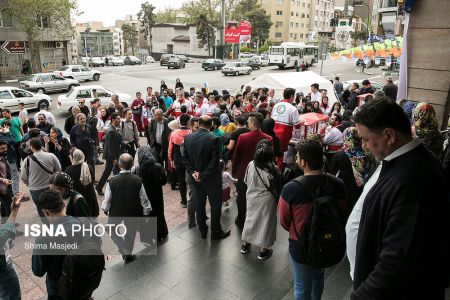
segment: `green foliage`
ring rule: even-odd
[[[245,20],[249,21],[252,27],[252,42],[258,42],[263,45],[268,38],[270,29],[273,24],[269,15],[267,15],[264,9],[258,2],[258,0],[242,0],[237,4],[236,8],[232,14],[233,19],[240,21]]]
[[[125,50],[128,50],[129,45],[132,49],[132,54],[134,57],[135,51],[134,53],[134,48],[137,43],[138,39],[138,33],[135,27],[129,24],[123,24],[121,28],[123,33],[124,47]]]
[[[269,50],[269,46],[270,48],[269,44],[265,44],[259,47],[259,53],[262,53],[270,51]]]
[[[242,46],[241,48],[240,46],[240,52],[250,52],[253,50],[251,49],[250,48],[246,46]]]
[[[150,37],[148,50],[150,55],[152,49],[152,45],[151,30],[155,23],[156,15],[154,12],[155,8],[153,5],[148,2],[146,2],[141,4],[141,9],[137,15],[140,22],[141,27],[145,37]],[[133,56],[134,54],[134,49],[133,51]]]
[[[211,53],[210,49],[214,47],[214,41],[215,37],[213,28],[211,28],[210,24],[207,19],[206,15],[200,15],[198,19],[196,31],[197,35],[198,43],[199,48],[204,48],[208,49],[208,53],[211,57]]]
[[[166,9],[158,11],[155,16],[155,22],[158,23],[174,23],[176,22],[176,18],[177,12],[175,9],[167,8]]]

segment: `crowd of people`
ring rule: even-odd
[[[235,222],[242,240],[240,252],[245,256],[256,246],[259,261],[272,257],[278,222],[289,234],[289,260],[294,286],[294,299],[320,299],[324,288],[324,269],[340,262],[347,253],[354,285],[351,299],[443,299],[449,276],[448,251],[450,152],[439,129],[433,105],[407,100],[395,103],[396,88],[389,77],[384,91],[375,91],[369,80],[363,80],[361,89],[356,82],[346,91],[336,76],[333,91],[328,91],[313,83],[307,95],[289,87],[278,96],[272,88],[243,86],[233,94],[223,91],[191,88],[187,92],[179,79],[173,90],[162,81],[159,91],[148,86],[144,98],[139,91],[128,109],[115,94],[107,105],[96,99],[87,106],[83,98],[72,108],[64,126],[68,139],[56,125],[54,118],[44,105],[34,117],[29,117],[22,104],[19,117],[12,117],[9,110],[3,109],[0,132],[0,192],[2,224],[0,231],[0,241],[4,246],[15,233],[14,219],[22,201],[26,199],[18,189],[20,178],[26,185],[40,217],[60,216],[70,223],[77,217],[97,218],[102,211],[116,222],[125,222],[133,232],[124,238],[111,236],[126,263],[133,260],[133,245],[137,229],[125,218],[151,216],[157,218],[157,241],[162,242],[169,234],[164,214],[163,186],[167,183],[180,193],[180,206],[187,209],[189,228],[197,227],[203,240],[208,236],[206,201],[210,207],[210,240],[226,239],[232,232],[221,225],[221,215],[235,200],[237,211]],[[47,275],[48,299],[60,299],[60,292],[56,287],[64,265],[61,258],[45,258],[33,253],[33,272],[38,276]],[[0,299],[18,299],[20,294],[17,275],[8,256],[4,255],[0,261]],[[304,117],[310,113],[326,115],[326,120],[315,129],[305,128]],[[96,182],[95,165],[104,165],[100,179]],[[331,104],[328,96],[335,92],[339,100]],[[97,195],[104,196],[100,206]],[[297,132],[308,132],[303,137]]]

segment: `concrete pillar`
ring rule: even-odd
[[[428,0],[426,1],[414,1],[410,18],[408,36],[408,98],[413,100],[422,101],[427,101],[434,105],[439,123],[447,124],[448,120],[448,113],[450,109],[449,97],[450,73],[450,19],[447,14],[450,10],[450,1],[446,0]]]

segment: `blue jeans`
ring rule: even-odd
[[[10,168],[11,174],[12,186],[13,194],[16,195],[19,191],[19,183],[20,177],[19,179],[19,174],[16,163],[10,163],[8,162]]]
[[[289,253],[289,258],[292,275],[294,283],[294,300],[320,300],[323,292],[324,286],[324,269],[316,268],[309,265],[302,264],[295,262]]]
[[[40,209],[39,200],[40,194],[44,191],[48,190],[50,188],[44,188],[46,189],[36,190],[30,190],[30,192],[32,199],[36,206],[38,214],[41,218],[43,215],[41,207]]]
[[[0,281],[1,285],[0,294],[0,299],[11,300],[21,299],[21,294],[18,276],[11,260],[10,259],[0,272]]]

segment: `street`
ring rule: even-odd
[[[207,82],[210,90],[215,89],[219,91],[225,89],[232,93],[243,84],[264,73],[271,72],[295,72],[295,69],[290,69],[280,70],[276,67],[263,67],[259,70],[253,70],[251,75],[225,76],[219,70],[211,71],[206,71],[201,68],[201,63],[187,63],[185,69],[168,69],[167,66],[160,66],[158,62],[153,64],[128,66],[114,66],[95,68],[99,70],[103,73],[99,81],[93,81],[81,82],[81,85],[101,85],[115,92],[119,92],[126,93],[134,97],[135,93],[139,91],[145,96],[146,87],[152,86],[154,90],[158,90],[162,79],[170,87],[174,87],[176,78],[180,78],[186,90],[191,87],[200,88],[204,82]],[[366,73],[359,73],[353,61],[341,61],[325,60],[323,64],[323,76],[329,79],[333,80],[335,76],[339,76],[341,81],[361,79],[366,79],[383,84],[385,83],[381,68],[366,69]],[[50,94],[53,100],[50,110],[55,116],[57,120],[57,126],[63,129],[65,117],[68,115],[65,110],[58,111],[56,107],[57,97],[63,93]],[[320,74],[320,61],[309,69]],[[15,84],[1,84],[4,85],[17,85]]]

